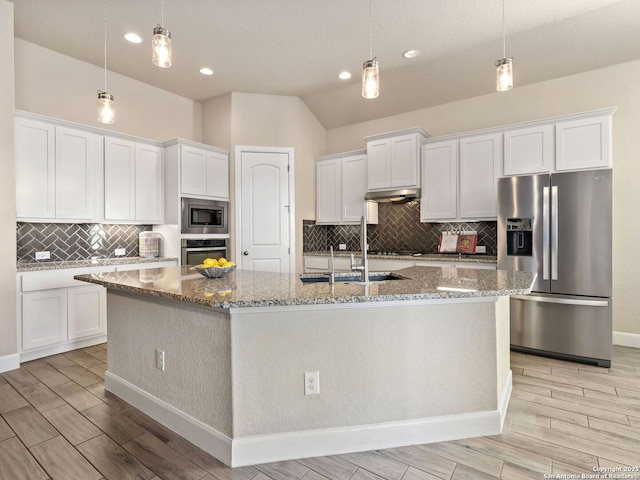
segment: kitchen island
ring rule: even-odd
[[[109,360],[105,381],[106,388],[231,466],[383,448],[500,433],[511,390],[511,375],[509,367],[509,295],[529,293],[535,274],[523,272],[415,267],[392,272],[402,278],[363,286],[357,283],[302,283],[298,276],[238,270],[221,279],[208,279],[185,267],[157,269],[156,278],[140,277],[136,271],[80,276],[76,279],[106,286],[108,293],[108,326]],[[319,372],[318,395],[305,395],[305,372]],[[165,352],[161,362],[156,352]]]

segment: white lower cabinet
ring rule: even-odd
[[[90,336],[102,334],[106,334],[106,289],[99,285],[88,285],[86,286],[69,288],[67,294],[67,339],[73,340]]]
[[[27,350],[56,344],[67,341],[67,288],[25,293],[22,296],[22,349]]]

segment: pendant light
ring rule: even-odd
[[[152,50],[152,61],[154,65],[163,68],[167,68],[171,67],[172,62],[171,39],[171,35],[170,31],[162,26],[164,23],[164,15],[163,0],[161,2],[161,24],[159,24],[153,29]]]
[[[506,38],[505,15],[505,0],[503,0],[502,3],[503,38],[503,58],[495,61],[497,80],[497,86],[496,88],[498,92],[502,92],[507,91],[513,88],[513,57],[506,57]]]
[[[363,63],[362,80],[362,96],[367,99],[377,98],[379,95],[379,67],[377,58],[373,57],[373,46],[372,23],[371,0],[369,0],[369,25],[370,47],[370,52],[369,59]]]
[[[104,91],[98,91],[98,115],[97,119],[100,123],[109,124],[113,124],[115,121],[114,96],[107,92],[107,0],[104,0]]]

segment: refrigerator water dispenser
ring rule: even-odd
[[[508,218],[506,222],[507,250],[507,255],[512,256],[532,256],[533,245],[532,228],[532,218]]]

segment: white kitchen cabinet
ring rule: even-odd
[[[486,135],[450,137],[446,140],[426,143],[422,145],[422,179],[420,221],[426,222],[493,220],[497,217],[497,180],[500,175],[500,168],[502,157],[502,137],[500,133]]]
[[[509,176],[550,172],[554,168],[555,160],[555,130],[553,125],[538,125],[534,126],[504,131],[504,175]]]
[[[497,180],[500,175],[500,169],[502,157],[502,133],[460,138],[460,218],[464,220],[469,219],[483,219],[488,220],[497,218]]]
[[[27,350],[57,344],[67,340],[67,288],[32,292],[22,294],[21,303],[22,316],[21,320],[22,330],[22,349]]]
[[[180,151],[181,159],[180,163],[181,173],[181,195],[186,196],[199,196],[226,201],[229,197],[229,177],[228,154],[188,145],[180,145]]]
[[[420,210],[420,217],[422,222],[452,220],[457,219],[458,177],[458,140],[453,140],[422,145],[421,155],[422,167],[421,172],[422,180]]]
[[[106,334],[106,289],[99,285],[94,285],[88,284],[84,286],[69,288],[67,292],[67,340],[74,340],[96,335]]]
[[[100,137],[90,132],[58,125],[44,121],[17,116],[16,121],[16,196],[18,220],[37,221],[67,221],[72,222],[96,220],[95,195],[96,172],[101,165],[99,145]]]
[[[471,262],[442,261],[432,260],[425,260],[423,261],[419,261],[415,263],[415,266],[426,267],[434,267],[448,269],[465,269],[488,270],[497,270],[497,263]]]
[[[162,149],[155,145],[141,143],[114,137],[106,137],[104,149],[105,155],[104,180],[104,220],[110,222],[163,223],[164,193],[164,177],[163,154]]]
[[[587,118],[582,118],[570,121],[559,122],[555,124],[556,134],[556,171],[604,168],[612,167],[612,147],[611,143],[612,131],[612,119],[610,115],[604,115]]]
[[[415,188],[420,186],[420,161],[419,157],[420,151],[420,141],[429,135],[420,128],[413,129],[366,137],[368,165],[367,172],[367,185],[369,191],[397,188]]]
[[[362,216],[366,217],[368,223],[372,224],[377,223],[377,204],[373,202],[366,202],[364,198],[367,190],[367,156],[364,150],[320,157],[316,161],[316,224],[358,224]]]

